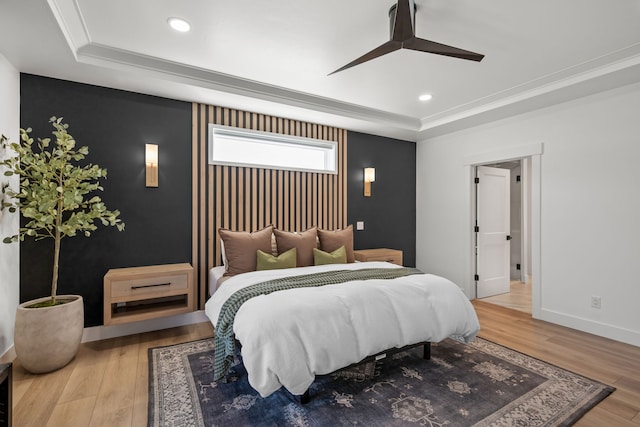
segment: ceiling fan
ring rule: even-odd
[[[415,36],[415,10],[416,8],[414,0],[398,0],[397,4],[392,6],[389,12],[391,23],[391,40],[390,40],[353,61],[338,69],[328,75],[331,75],[392,52],[404,48],[424,52],[448,56],[480,62],[484,57],[484,55],[450,46],[424,39],[419,38]]]

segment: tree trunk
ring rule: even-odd
[[[61,237],[60,229],[62,221],[63,197],[62,192],[58,192],[58,197],[57,212],[55,224],[54,247],[54,262],[53,266],[52,289],[51,297],[52,299],[52,305],[56,305],[57,286],[58,282],[59,260]],[[59,187],[63,188],[63,177],[61,171],[59,178]]]

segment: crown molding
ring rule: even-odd
[[[265,102],[289,111],[294,110],[306,117],[322,116],[326,124],[342,126],[346,123],[353,124],[352,129],[415,141],[460,130],[520,114],[601,91],[640,81],[640,42],[615,52],[605,55],[454,108],[421,118],[404,115],[310,94],[164,59],[97,43],[92,40],[77,0],[46,0],[76,62],[108,69],[133,73],[140,78],[151,77],[197,88],[208,89],[213,94],[228,94],[244,100],[238,104],[251,105],[253,100]],[[154,95],[174,97],[176,93],[160,88],[154,91]],[[215,104],[217,98],[212,94],[209,102]],[[237,104],[227,106],[237,108]]]

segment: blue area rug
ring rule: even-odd
[[[612,392],[613,388],[485,340],[477,339],[468,346],[449,339],[433,345],[431,360],[423,360],[421,348],[399,353],[382,360],[328,376],[318,377],[311,388],[311,402],[303,405],[284,388],[264,399],[248,384],[246,371],[239,358],[232,369],[231,382],[213,382],[213,339],[207,339],[149,350],[149,426],[398,426],[413,425],[434,427],[445,426],[569,426]]]

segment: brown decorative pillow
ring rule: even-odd
[[[329,231],[318,229],[318,235],[320,243],[320,249],[325,252],[331,253],[342,246],[344,246],[347,254],[347,262],[351,263],[355,262],[355,258],[353,246],[353,226],[349,225],[348,227],[342,230]]]
[[[223,276],[232,276],[238,274],[256,270],[256,257],[257,249],[267,253],[271,253],[271,242],[273,226],[269,225],[261,230],[252,233],[232,231],[227,229],[219,229],[219,234],[224,243],[227,265],[227,270]]]
[[[305,231],[297,233],[287,232],[276,229],[273,230],[276,240],[278,254],[282,254],[287,251],[293,248],[296,248],[297,258],[297,267],[312,266],[314,263],[313,249],[316,248],[317,231],[317,227],[313,227]]]

